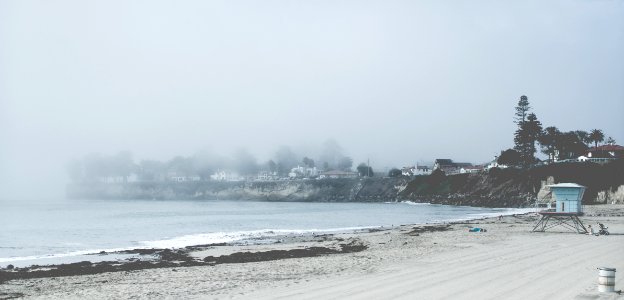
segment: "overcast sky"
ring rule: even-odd
[[[295,1],[56,1],[0,0],[0,189],[5,196],[25,191],[63,191],[66,161],[93,152],[112,154],[125,149],[133,152],[136,159],[150,158],[165,160],[177,155],[190,155],[203,148],[226,154],[244,146],[264,162],[282,144],[298,149],[318,148],[329,137],[339,142],[356,164],[369,158],[373,167],[404,166],[441,157],[477,163],[488,161],[513,144],[513,109],[521,95],[526,94],[541,123],[567,130],[599,128],[622,144],[624,135],[624,1],[437,1],[321,1],[317,0]]]

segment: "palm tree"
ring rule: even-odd
[[[604,135],[601,129],[593,129],[589,135],[589,140],[594,142],[596,148],[598,144],[598,143],[604,141]]]

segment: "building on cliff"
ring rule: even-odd
[[[427,175],[431,174],[432,171],[430,167],[426,166],[419,166],[417,163],[415,166],[407,167],[403,167],[401,171],[403,176],[410,176]]]
[[[467,166],[460,168],[459,172],[460,174],[473,173],[478,173],[484,170],[484,166],[478,165],[480,166]]]
[[[240,176],[236,173],[223,170],[219,170],[212,175],[210,175],[210,179],[217,181],[241,181],[245,180],[245,178]]]
[[[588,150],[587,155],[588,158],[611,158],[613,159],[624,158],[624,147],[619,145],[611,145],[602,145],[597,147],[593,147]]]
[[[437,170],[438,169],[443,171],[447,175],[451,175],[458,174],[460,173],[462,168],[467,168],[472,167],[474,166],[470,163],[458,163],[454,162],[450,159],[436,159],[434,163],[433,170]]]
[[[321,173],[320,170],[315,167],[310,168],[310,167],[297,166],[297,167],[291,169],[291,170],[288,175],[289,178],[293,179],[298,178],[313,177],[317,177]]]

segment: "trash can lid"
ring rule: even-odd
[[[601,267],[597,269],[607,271],[611,271],[615,272],[616,270],[616,268],[602,267]]]

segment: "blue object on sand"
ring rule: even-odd
[[[476,227],[474,228],[469,229],[469,232],[480,232],[485,231],[481,228]]]

